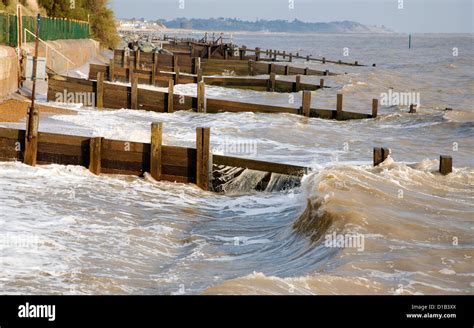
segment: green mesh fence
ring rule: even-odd
[[[83,22],[57,18],[42,17],[41,19],[40,38],[45,41],[63,39],[81,39],[90,38],[89,24],[87,22]],[[18,36],[17,27],[17,16],[0,13],[0,44],[15,46],[17,45]],[[27,29],[33,33],[37,32],[36,31],[37,17],[27,16],[22,16],[22,25],[23,29]],[[26,33],[26,42],[34,42],[34,36],[29,33]]]

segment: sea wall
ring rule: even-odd
[[[10,47],[4,46],[0,46],[0,101],[10,94],[17,90],[18,82],[18,64],[17,55],[15,49]]]
[[[50,49],[46,50],[46,46],[40,42],[39,52],[39,56],[47,56],[47,66],[58,73],[63,73],[67,70],[76,67],[82,66],[100,53],[101,49],[100,43],[91,39],[82,39],[80,40],[64,40],[50,41],[46,42],[50,47],[55,49],[68,58],[70,62],[54,51]],[[0,46],[0,101],[16,91],[18,86],[18,77],[20,70],[16,52],[14,48],[6,46]],[[34,43],[27,43],[24,49],[27,53],[32,55],[34,52]]]

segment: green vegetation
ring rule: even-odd
[[[116,30],[116,26],[114,14],[112,10],[108,8],[108,0],[19,0],[0,0],[0,12],[3,11],[12,14],[16,14],[16,4],[20,3],[25,7],[24,12],[25,15],[34,15],[40,7],[39,11],[42,15],[46,15],[50,17],[73,19],[85,21],[89,20],[91,25],[92,37],[100,41],[105,47],[114,48],[120,40]]]
[[[114,12],[107,7],[108,0],[38,0],[38,4],[46,10],[48,16],[81,20],[87,21],[89,17],[93,37],[101,42],[105,47],[114,48],[120,40],[116,30]]]

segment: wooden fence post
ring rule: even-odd
[[[114,82],[115,80],[115,66],[114,59],[111,59],[109,63],[109,79],[107,79],[111,82]]]
[[[206,191],[210,190],[209,189],[209,174],[212,163],[210,151],[210,128],[196,128],[196,141],[197,157],[196,178],[196,182],[197,186]]]
[[[310,117],[311,105],[311,95],[312,97],[311,91],[303,91],[302,100],[302,115],[307,116],[305,117]]]
[[[167,102],[167,112],[169,113],[173,113],[174,111],[174,81],[171,79],[169,79],[168,89]]]
[[[372,101],[372,118],[376,118],[378,114],[379,100],[374,98]]]
[[[409,113],[416,113],[417,109],[416,105],[415,104],[411,104],[410,106]]]
[[[291,66],[287,65],[285,67],[285,75],[290,75],[290,67]]]
[[[99,108],[103,108],[104,106],[103,100],[104,96],[104,74],[103,72],[99,72],[97,73],[96,90],[96,107]]]
[[[163,123],[158,123],[156,122],[151,124],[151,142],[150,165],[150,173],[152,177],[156,180],[160,180],[162,172],[162,139]]]
[[[206,82],[202,81],[198,83],[197,88],[197,112],[204,113],[206,112],[206,107],[205,102],[206,104],[205,95],[205,83]]]
[[[133,77],[131,87],[131,109],[138,109],[138,77]]]
[[[26,126],[25,143],[24,163],[27,165],[34,166],[36,165],[37,157],[38,129],[39,127],[39,110],[37,106],[31,107],[31,105],[28,109],[28,114]]]
[[[90,139],[90,154],[89,171],[95,175],[99,175],[101,172],[101,159],[102,137],[96,137]]]
[[[180,78],[180,69],[178,66],[175,71],[174,78],[174,80],[175,84],[179,84]]]
[[[326,58],[324,57],[322,57],[322,63],[325,64],[326,62]]]
[[[338,119],[338,120],[343,118],[343,94],[338,93],[337,96],[336,114],[336,119]]]
[[[446,175],[452,172],[452,158],[451,156],[447,156],[441,155],[440,158],[440,164],[439,171],[442,175]]]
[[[319,87],[322,88],[324,88],[324,79],[320,79],[320,83]]]
[[[275,70],[274,69],[274,65],[275,64],[271,63],[268,68],[269,68],[268,74],[270,74],[274,72]]]
[[[289,55],[289,62],[293,62],[293,55],[291,52]]]

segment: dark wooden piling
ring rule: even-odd
[[[298,74],[295,78],[294,90],[293,91],[295,92],[299,92],[301,89],[301,76],[299,75]]]
[[[26,124],[25,145],[24,163],[31,166],[35,166],[37,159],[38,138],[39,118],[39,110],[36,105],[33,107],[29,106],[28,111],[27,120]]]
[[[440,161],[439,172],[443,175],[447,175],[451,173],[452,173],[452,165],[453,161],[451,156],[441,155],[440,157]]]
[[[310,116],[311,106],[311,95],[312,97],[311,91],[303,91],[302,100],[302,109],[301,111],[304,116],[308,117]]]
[[[95,92],[95,104],[97,108],[103,108],[104,106],[104,100],[103,102],[104,94],[104,73],[100,72],[98,73],[97,74],[97,78]]]
[[[272,92],[274,92],[276,88],[276,74],[271,72],[270,77],[267,82],[267,91]]]
[[[409,113],[416,113],[417,109],[417,106],[415,104],[411,104],[409,109]]]
[[[290,67],[291,66],[287,65],[285,67],[285,73],[283,74],[287,75],[290,75]]]
[[[372,101],[372,118],[376,118],[378,116],[379,100],[374,98]]]
[[[197,186],[206,191],[210,190],[209,189],[209,174],[211,165],[210,142],[210,128],[196,128],[196,148],[197,152],[196,169],[196,182]]]
[[[240,50],[240,60],[244,60],[246,55],[246,51],[247,47],[244,45],[243,45]]]
[[[320,79],[320,83],[319,87],[322,88],[324,88],[324,79]]]
[[[249,76],[253,76],[254,74],[254,61],[250,60],[248,62],[248,74]]]
[[[131,89],[131,109],[138,109],[138,77],[134,77],[132,78]]]
[[[89,171],[95,175],[99,175],[101,172],[101,159],[102,137],[96,137],[90,139],[90,154]]]
[[[375,147],[374,149],[373,158],[373,162],[374,166],[377,166],[384,162],[388,157],[390,154],[390,150],[389,148],[385,148]]]
[[[337,95],[336,113],[336,119],[342,119],[343,115],[343,94],[339,93]]]
[[[198,83],[202,81],[203,81],[203,73],[201,68],[199,68],[197,72],[197,79],[196,83]]]
[[[150,83],[151,81],[150,85],[155,86],[156,84],[156,73],[157,67],[155,62],[153,62],[152,65],[150,80],[151,80]]]
[[[152,177],[156,180],[160,180],[162,173],[162,139],[163,123],[155,123],[157,122],[151,124],[151,142],[150,165],[150,173]]]
[[[169,79],[168,83],[168,87],[167,102],[167,112],[169,113],[173,113],[174,111],[174,81],[171,79]]]

